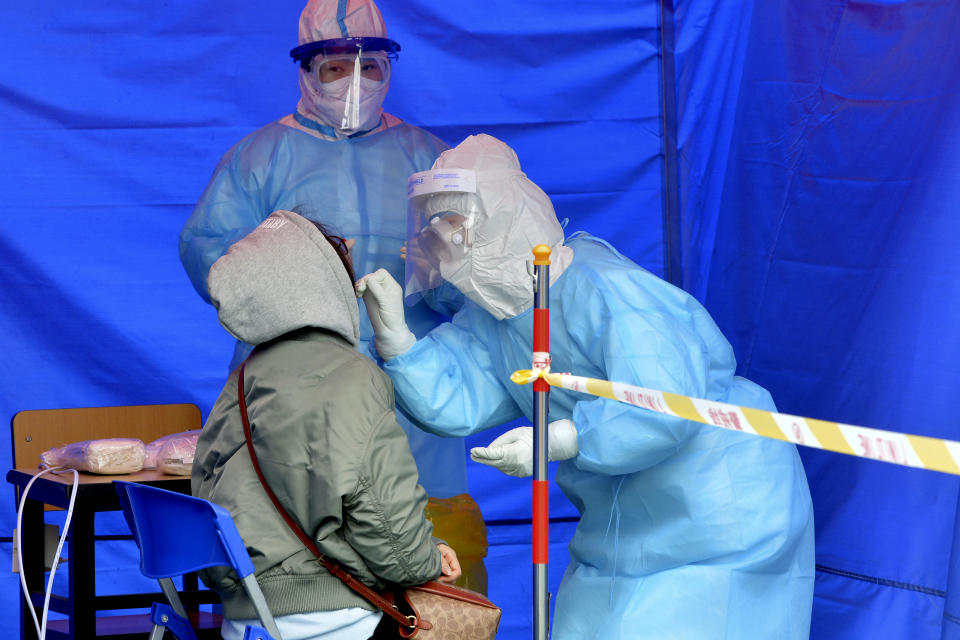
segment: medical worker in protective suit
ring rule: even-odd
[[[180,258],[193,284],[205,301],[211,301],[206,282],[211,265],[235,242],[244,237],[275,210],[292,210],[311,220],[322,222],[332,231],[350,239],[355,270],[362,274],[382,267],[399,279],[404,270],[401,252],[406,233],[406,178],[413,172],[426,170],[448,145],[427,132],[383,111],[382,106],[400,46],[389,38],[379,8],[370,0],[309,0],[300,16],[298,46],[290,52],[299,67],[300,99],[295,112],[261,128],[241,140],[223,156],[180,236]],[[460,554],[464,574],[460,584],[485,593],[486,577],[482,559],[486,552],[486,536],[481,514],[474,500],[467,494],[466,453],[462,439],[440,438],[412,427],[409,418],[398,413],[398,420],[409,437],[422,484],[431,498],[426,509],[437,530]],[[409,327],[421,336],[459,307],[462,299],[454,289],[455,297],[434,296],[406,310]],[[361,304],[359,351],[368,355],[372,329]],[[252,346],[237,342],[231,371],[251,352]]]
[[[532,390],[509,381],[512,371],[531,368],[533,291],[527,264],[533,246],[543,243],[552,248],[550,275],[550,369],[773,411],[771,396],[761,387],[735,375],[734,352],[705,310],[690,296],[634,264],[601,239],[580,233],[565,241],[549,198],[523,174],[514,151],[493,137],[478,134],[442,154],[432,170],[412,176],[407,294],[417,294],[446,280],[468,298],[451,323],[440,325],[418,341],[404,324],[401,287],[381,270],[358,282],[376,331],[376,342],[401,405],[435,433],[465,436],[522,416],[532,417]],[[557,593],[553,640],[668,638],[674,640],[808,638],[814,578],[813,518],[809,491],[797,451],[792,444],[707,426],[557,387],[550,392],[549,457],[561,461],[555,479],[582,516],[570,546],[570,562]],[[532,429],[522,426],[471,452],[474,458],[518,477],[532,474]]]

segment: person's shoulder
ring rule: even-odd
[[[566,240],[564,244],[573,250],[574,258],[568,270],[571,276],[576,277],[603,280],[652,275],[613,247],[609,242],[584,232],[578,232]]]
[[[356,404],[358,409],[362,406],[368,410],[376,412],[393,408],[393,390],[391,381],[375,362],[345,342],[337,340],[334,347],[327,347],[326,352],[336,350],[336,356],[330,360],[331,367],[323,373],[324,384],[332,388],[344,389],[343,403],[348,404]]]
[[[280,339],[261,351],[258,357],[265,361],[260,368],[268,368],[277,387],[285,390],[286,401],[308,411],[318,411],[326,415],[335,415],[348,418],[360,431],[363,424],[371,428],[394,406],[392,383],[376,364],[343,339],[321,330],[308,329],[296,333],[294,338]]]
[[[311,371],[310,375],[334,382],[346,376],[377,376],[383,373],[372,360],[364,355],[342,337],[323,329],[312,327],[304,327],[281,338],[271,345],[271,350],[277,352],[272,358],[291,362],[290,370]]]
[[[384,112],[384,119],[387,125],[385,132],[390,134],[414,148],[420,150],[427,150],[432,154],[437,155],[450,148],[450,145],[436,135],[426,129],[403,120],[391,114]]]
[[[629,298],[633,307],[644,308],[670,300],[674,304],[685,304],[690,295],[642,267],[616,249],[613,245],[604,240],[586,233],[579,233],[572,236],[564,243],[574,250],[574,259],[565,273],[572,289],[578,292],[578,296],[595,296],[598,300],[613,304],[612,298],[617,300]]]
[[[393,413],[395,404],[392,383],[383,371],[369,358],[353,349],[350,355],[341,359],[337,367],[327,375],[323,388],[329,392],[328,398],[336,404],[336,411],[339,415],[347,416],[358,442],[367,440],[380,430],[385,421],[389,423],[389,416]]]
[[[291,119],[293,116],[284,116],[286,117],[271,122],[256,129],[242,139],[241,142],[245,142],[249,145],[268,146],[273,147],[278,145],[283,140],[293,137],[299,137],[299,131],[287,124],[287,120]]]
[[[375,362],[352,347],[347,347],[344,343],[341,347],[349,352],[341,360],[335,373],[337,377],[344,377],[359,378],[373,386],[380,387],[389,386],[390,382],[386,375]]]
[[[256,129],[241,138],[224,154],[220,164],[255,159],[259,160],[260,156],[271,154],[276,147],[281,144],[283,139],[289,136],[291,132],[290,128],[282,124],[282,119],[271,122]]]

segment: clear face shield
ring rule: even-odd
[[[399,46],[391,40],[380,38],[344,38],[333,40],[320,41],[299,47],[291,51],[291,56],[300,61],[301,67],[312,76],[312,83],[318,93],[316,106],[326,123],[344,132],[349,132],[375,126],[390,81],[391,61],[396,59]]]
[[[437,287],[462,270],[469,268],[470,254],[475,242],[477,229],[485,218],[482,202],[476,193],[475,173],[471,170],[444,169],[421,172],[412,175],[408,182],[408,228],[406,250],[406,282],[405,293],[408,298]]]
[[[359,52],[354,55],[317,56],[312,66],[316,75],[317,86],[322,94],[340,107],[338,128],[344,131],[356,131],[370,124],[370,120],[376,115],[382,105],[384,93],[389,81],[390,65],[384,52],[363,53]]]

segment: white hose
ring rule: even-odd
[[[34,475],[24,488],[18,509],[17,518],[17,532],[19,539],[17,547],[19,572],[21,586],[37,631],[39,640],[45,640],[46,627],[50,601],[55,574],[59,563],[62,548],[66,538],[72,517],[79,481],[79,473],[74,469],[68,469],[64,467],[54,467],[45,469]],[[29,490],[35,481],[44,474],[56,471],[62,469],[72,471],[74,476],[71,494],[63,529],[51,568],[46,590],[42,612],[42,623],[38,621],[29,590],[26,583],[23,561],[23,546],[22,519],[23,511]]]

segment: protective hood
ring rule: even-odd
[[[382,105],[389,87],[389,72],[381,83],[366,83],[355,88],[361,95],[352,97],[360,113],[357,129],[341,129],[344,102],[345,83],[321,83],[315,71],[299,68],[299,84],[301,95],[297,108],[298,114],[321,125],[322,132],[331,134],[339,140],[377,127],[383,114]],[[387,38],[387,30],[381,14],[372,0],[310,0],[300,15],[298,44],[303,45],[320,41],[344,38]]]
[[[314,223],[291,211],[276,211],[249,234],[235,244],[211,266],[207,281],[212,303],[217,310],[220,323],[238,340],[257,345],[302,327],[317,327],[337,333],[354,346],[359,338],[359,312],[353,285],[337,253]]]
[[[444,278],[465,295],[499,319],[517,316],[533,304],[532,278],[526,264],[533,259],[531,249],[538,244],[547,244],[551,249],[551,285],[572,260],[573,251],[563,245],[564,234],[549,197],[523,173],[516,153],[503,142],[486,134],[471,135],[454,148],[444,152],[434,163],[433,169],[470,169],[476,173],[476,193],[482,203],[485,214],[477,227],[468,260],[453,273],[443,273]]]

